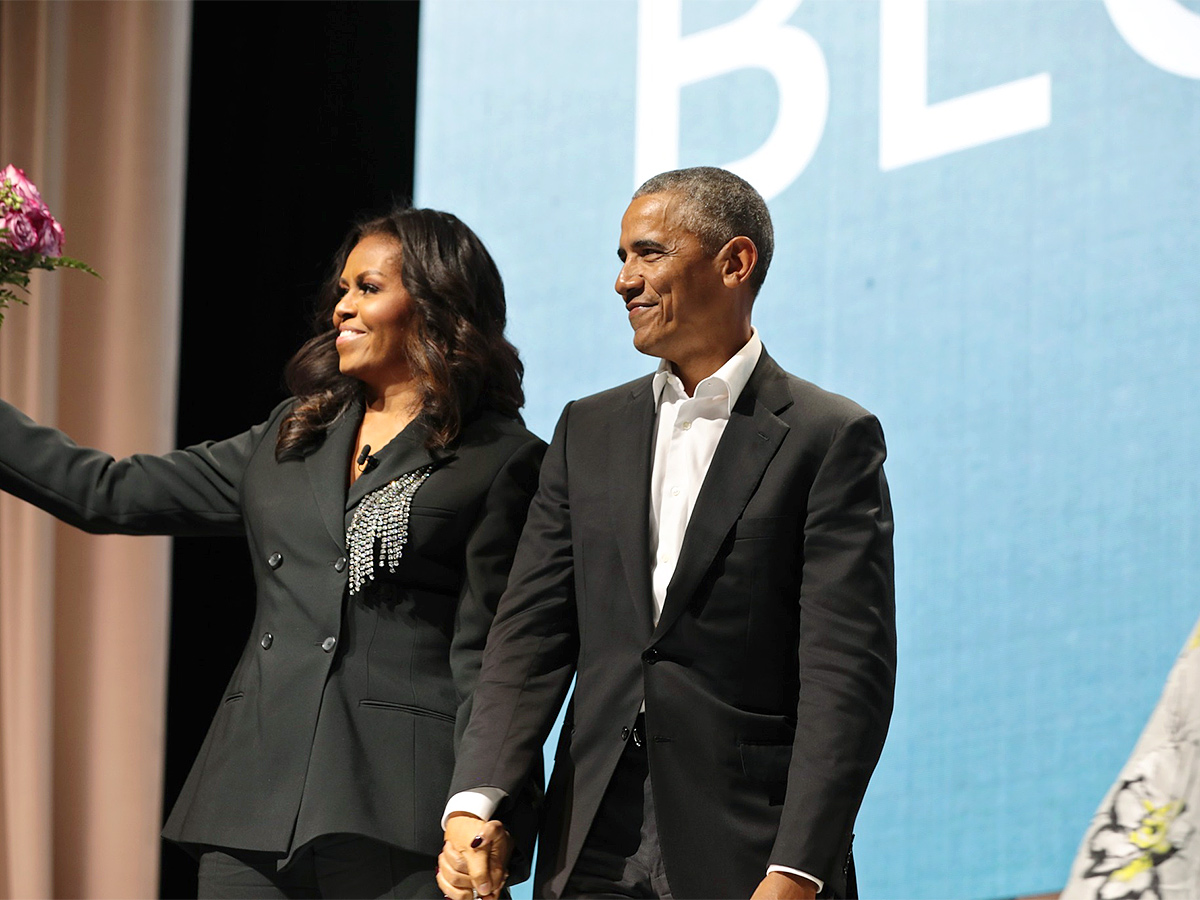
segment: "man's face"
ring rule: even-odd
[[[731,304],[724,288],[718,260],[704,251],[698,236],[682,227],[679,195],[667,191],[634,198],[623,216],[618,257],[623,262],[614,287],[624,300],[634,335],[634,346],[641,352],[681,365],[690,359],[710,353],[713,342],[720,342],[730,327]]]

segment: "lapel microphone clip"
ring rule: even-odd
[[[377,463],[377,459],[371,455],[371,446],[368,444],[364,444],[358,457],[356,463],[364,473],[369,470]]]

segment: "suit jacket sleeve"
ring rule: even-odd
[[[100,533],[193,535],[242,533],[240,499],[241,477],[250,458],[273,423],[281,416],[287,404],[280,404],[267,422],[228,440],[201,444],[160,456],[139,454],[118,460],[102,451],[80,447],[58,430],[38,425],[7,403],[0,401],[0,488],[87,532]]]
[[[489,633],[470,719],[462,741],[449,794],[484,786],[498,787],[513,796],[541,756],[542,747],[572,680],[577,656],[577,621],[574,609],[574,577],[566,462],[568,406],[558,424],[541,469],[539,485],[531,504],[506,589]]]
[[[456,729],[456,743],[460,743],[469,717],[485,644],[501,596],[507,584],[516,548],[527,514],[530,501],[537,486],[538,473],[545,448],[543,441],[533,440],[519,447],[502,466],[495,477],[484,500],[482,509],[468,536],[465,549],[465,574],[459,599],[456,625],[451,647],[451,663],[459,704]]]
[[[829,882],[846,864],[853,822],[883,746],[893,705],[896,651],[892,550],[893,524],[888,490],[882,467],[886,453],[881,429],[875,417],[866,415],[845,423],[834,435],[812,484],[804,526],[799,655],[801,685],[797,713],[797,732],[789,770],[788,789],[770,864],[803,869]]]
[[[545,445],[541,440],[532,440],[519,447],[503,465],[493,481],[466,544],[465,574],[450,657],[459,703],[456,720],[456,746],[460,744],[470,715],[484,649],[500,598],[507,584],[517,544],[537,482]],[[521,788],[504,802],[497,814],[516,837],[517,846],[510,864],[510,882],[515,883],[527,877],[532,857],[542,793],[541,769],[529,777]]]

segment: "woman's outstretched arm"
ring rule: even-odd
[[[242,533],[241,482],[245,468],[289,403],[280,404],[266,422],[227,440],[200,444],[162,455],[138,454],[119,460],[99,450],[80,447],[59,430],[38,425],[7,402],[0,401],[0,489],[43,509],[68,524],[93,533],[196,535],[205,534],[238,534]],[[273,452],[273,447],[262,447],[260,452]]]

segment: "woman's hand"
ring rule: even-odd
[[[507,866],[513,847],[512,839],[502,822],[495,820],[485,822],[467,813],[453,813],[447,821],[443,849],[438,858],[437,881],[445,896],[454,900],[471,900],[474,896],[484,900],[498,898],[508,876]]]

